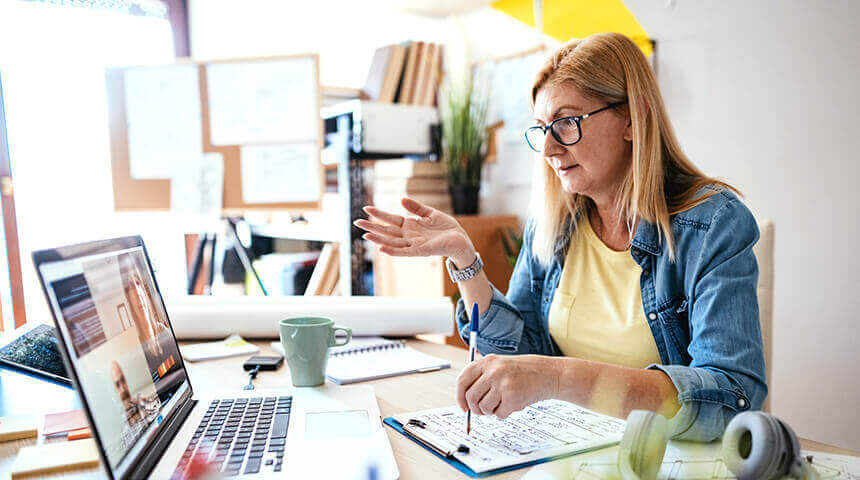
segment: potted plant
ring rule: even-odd
[[[470,75],[466,75],[464,80],[457,85],[447,81],[442,93],[444,101],[440,102],[440,109],[442,136],[442,159],[446,168],[453,210],[454,214],[477,214],[482,167],[487,154],[486,149],[487,140],[486,117],[488,100],[483,93],[474,91]]]

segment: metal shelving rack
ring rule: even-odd
[[[382,153],[367,151],[363,148],[367,125],[354,111],[334,111],[324,117],[327,148],[332,148],[338,160],[338,189],[346,216],[340,236],[340,272],[351,272],[349,282],[341,281],[342,295],[367,295],[363,280],[367,270],[365,263],[365,241],[361,238],[363,231],[353,225],[353,221],[364,216],[362,209],[369,201],[364,187],[363,168],[367,160],[381,160],[408,157],[429,160],[438,160],[440,150],[440,129],[437,123],[428,124],[430,139],[430,152],[386,152]]]

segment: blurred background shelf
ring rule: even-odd
[[[459,299],[458,289],[448,276],[443,257],[394,257],[379,253],[374,260],[374,293],[378,296],[431,297],[445,296]],[[518,236],[521,234],[518,217],[514,215],[459,215],[454,217],[463,227],[481,256],[488,279],[501,291],[505,292],[514,267],[508,260],[502,238],[512,232]],[[464,344],[457,334],[452,323],[452,330],[449,336],[428,335],[426,339],[466,348]]]

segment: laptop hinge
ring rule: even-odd
[[[193,399],[188,394],[188,399],[180,405],[176,413],[169,418],[152,446],[145,451],[136,464],[127,470],[125,477],[129,479],[147,478],[162,457],[169,444],[173,440],[198,401]]]

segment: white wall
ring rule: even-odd
[[[858,90],[860,62],[856,23],[860,15],[860,3],[852,1],[813,3],[802,0],[705,2],[682,0],[666,3],[649,0],[626,0],[626,4],[658,45],[658,77],[670,115],[687,154],[708,174],[722,177],[739,188],[758,217],[775,222],[775,280],[773,376],[770,380],[772,412],[788,421],[801,436],[860,450],[860,376],[858,316],[860,309],[860,259],[856,250],[860,226],[860,193],[855,186],[860,177],[860,101]]]

